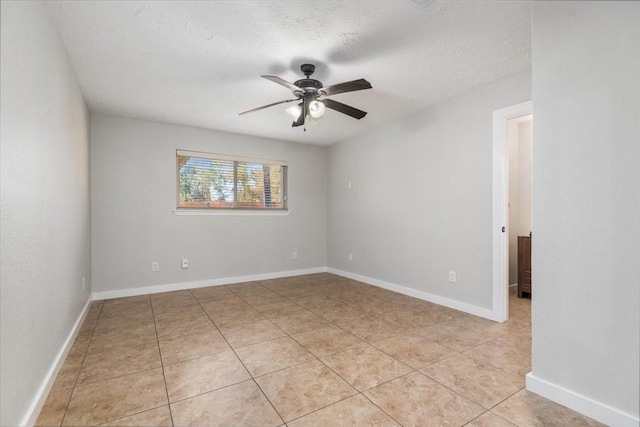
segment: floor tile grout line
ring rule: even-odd
[[[154,410],[167,406],[167,407],[170,405],[166,404],[168,405],[160,405],[152,408],[148,408],[138,412],[132,413],[116,418],[97,424],[97,426],[101,426],[108,423],[112,423],[127,418],[145,413]]]
[[[218,331],[219,333],[227,343],[227,344],[233,352],[235,356],[242,365],[245,370],[249,376],[251,381],[256,385],[264,397],[276,413],[279,416],[283,423],[285,423],[284,419],[280,413],[278,412],[273,403],[268,397],[264,391],[257,382],[236,351],[231,345],[227,339],[222,332],[211,318],[208,313],[205,312],[214,325],[214,326]],[[197,304],[200,304],[199,300]]]
[[[362,393],[352,385],[336,372],[319,358],[311,353],[316,359],[317,360],[330,370],[342,380],[356,391],[356,394]],[[283,421],[284,421],[284,417],[282,417],[275,407],[266,394],[259,385],[256,380],[257,377],[253,377],[249,371],[247,370],[252,378],[256,384],[260,389],[265,397],[276,411]],[[297,342],[292,336],[292,334],[290,334],[283,330],[287,336]],[[245,368],[246,370],[246,367],[240,358],[232,347],[233,350],[236,355]],[[303,364],[313,362],[311,361],[307,361],[309,362],[305,362],[295,365],[296,366],[298,366]],[[294,301],[290,301],[300,306],[306,310],[306,308]],[[251,344],[249,345],[259,344],[267,341],[262,341],[262,342]],[[293,366],[289,366],[291,367],[284,368],[279,371],[284,370],[293,367]],[[308,331],[302,331],[298,333],[310,332]],[[293,420],[288,420],[290,421],[286,421],[285,424],[291,421]],[[366,344],[370,345],[370,344],[363,340]],[[305,347],[301,345],[303,344],[297,343],[300,345],[304,348]],[[352,335],[354,335],[347,331],[344,331],[351,334]],[[331,405],[331,404],[328,405],[324,407],[327,407]],[[265,375],[269,375],[270,373],[269,374],[265,374]],[[220,333],[222,334],[221,330]],[[325,408],[323,407],[324,408],[319,408],[321,409]],[[249,305],[251,305],[250,302]],[[395,357],[394,360],[396,360]],[[333,402],[336,403],[338,402]],[[310,311],[309,309],[308,311]],[[271,320],[270,318],[269,320]],[[274,323],[273,321],[272,323]],[[319,329],[321,329],[320,327]],[[282,338],[281,336],[280,338]],[[401,361],[400,363],[402,363]],[[274,372],[276,372],[275,370]],[[208,313],[207,314],[208,316]],[[215,322],[214,323],[215,325]],[[277,327],[277,324],[276,325]],[[216,326],[217,328],[217,325]],[[226,340],[226,337],[225,338]]]
[[[169,396],[164,362],[162,357],[162,353],[160,345],[160,341],[155,316],[151,295],[149,295],[149,299],[151,306],[152,314],[154,321],[154,327],[156,335],[156,342],[158,349],[158,355],[159,355],[162,372],[164,387],[165,385],[165,395],[167,400],[167,404],[171,421],[172,426],[175,425],[173,418],[173,412],[171,406],[171,402]]]
[[[364,393],[365,392],[372,389],[402,377],[410,374],[417,371],[410,367],[412,371],[406,373],[398,376],[389,380],[382,382],[365,390],[359,390],[332,368],[325,363],[324,361],[320,360],[321,364],[322,363],[329,369],[346,383],[350,385],[356,392],[364,397],[377,407],[383,412],[396,422],[401,425],[401,423],[369,399]],[[320,409],[333,405],[331,404]],[[355,395],[347,397],[349,398],[355,396]],[[372,344],[366,343],[370,345]]]
[[[288,301],[296,305],[302,309],[306,312],[311,313],[329,323],[326,325],[322,325],[311,329],[293,333],[289,333],[280,327],[270,318],[263,314],[253,305],[242,297],[242,294],[236,294],[230,290],[229,291],[253,309],[257,311],[285,334],[285,336],[290,338],[301,346],[306,349],[305,347],[292,337],[293,335],[312,331],[327,327],[331,327],[335,326],[347,333],[361,339],[349,331],[344,329],[338,323],[328,319],[324,317],[316,312],[314,312],[314,308],[307,305],[303,305],[299,302],[292,299],[283,295],[279,294],[275,291],[273,291],[267,287],[262,285],[258,285],[260,286],[268,291],[278,295]],[[472,400],[449,388],[435,379],[430,377],[426,374],[419,371],[419,369],[423,369],[427,366],[449,358],[461,354],[479,361],[479,362],[487,364],[492,367],[506,374],[515,376],[520,377],[520,375],[514,374],[511,372],[505,371],[504,369],[493,366],[489,363],[486,362],[481,359],[478,359],[466,353],[468,351],[472,349],[499,339],[504,338],[519,331],[524,330],[528,327],[526,325],[522,325],[521,327],[516,327],[512,330],[501,335],[495,336],[468,348],[461,350],[451,349],[455,353],[444,358],[418,369],[414,369],[413,367],[409,366],[409,367],[414,370],[404,375],[407,375],[413,372],[417,372],[437,382],[452,392],[457,394],[468,400]],[[72,388],[72,395],[74,393],[80,373],[84,364],[92,341],[100,321],[103,318],[104,302],[102,302],[99,313],[92,330],[91,336],[89,339],[89,343],[82,356],[83,358],[80,370],[76,376],[75,382]],[[383,321],[388,321],[382,317],[381,318],[381,314],[398,309],[405,309],[409,311],[417,311],[400,305],[395,307],[393,302],[390,306],[389,311],[376,311],[366,312],[366,317],[376,317]],[[235,348],[231,346],[225,336],[221,332],[217,324],[213,320],[209,314],[205,310],[205,313],[214,326],[223,337],[229,346],[236,356],[240,361],[247,372],[248,370],[238,355]],[[332,291],[321,287],[314,289],[310,287],[306,287],[307,291],[312,292],[312,295],[324,296],[330,299],[332,298],[327,293]],[[156,334],[156,343],[158,346],[158,350],[161,355],[160,345],[159,347],[160,340],[158,335],[157,324],[157,319],[153,311],[153,304],[151,304],[152,308],[152,314],[154,321],[154,326]],[[392,322],[389,322],[395,326],[399,326],[399,330],[396,335],[404,333],[412,333],[413,330],[418,328],[406,328]],[[518,345],[507,341],[504,345],[509,348],[513,349],[519,352],[521,350]],[[514,395],[520,392],[523,389],[521,389],[510,395],[512,396],[507,397],[500,402],[485,411],[486,413],[497,406]],[[271,402],[266,396],[255,380],[259,376],[255,377],[249,372],[249,376],[260,389],[272,406],[274,405]],[[191,291],[191,296],[193,297],[195,302],[199,305],[201,310],[204,311],[203,305]],[[380,349],[376,349],[397,361],[404,364],[405,363]],[[481,332],[459,325],[455,325],[457,326],[477,334]],[[261,343],[281,338],[285,338],[283,337],[279,337],[273,338],[255,343],[249,344],[247,345],[252,345]],[[371,342],[362,340],[367,344],[372,347],[377,348],[374,344],[380,340],[376,340]],[[327,365],[323,361],[319,361],[324,364],[323,365],[330,369],[343,380],[345,380]],[[354,305],[347,304],[347,306],[351,307],[357,310],[361,311],[361,309]],[[167,402],[169,402],[168,396],[168,392],[166,382],[166,377],[165,379],[165,391],[167,394]],[[164,360],[160,357],[161,366],[163,367],[163,378],[164,376]],[[441,320],[441,321],[434,323],[434,325],[448,322],[449,320]],[[396,377],[383,383],[377,384],[375,387],[398,378],[400,378]],[[290,368],[308,362],[301,362],[296,364],[289,367]],[[70,397],[65,410],[65,416],[71,399]],[[374,387],[368,389],[361,392],[354,388],[356,390],[357,394],[361,394],[366,391],[372,388]],[[319,357],[312,353],[310,354],[317,360],[319,360]],[[331,354],[339,353],[348,349],[342,349],[342,350]],[[144,412],[156,408],[152,408],[140,412]],[[150,301],[152,301],[151,296],[152,295],[148,295]],[[371,296],[374,298],[378,298],[378,296]],[[245,297],[251,293],[246,293]],[[325,355],[322,357],[327,357],[330,355]],[[344,382],[348,384],[348,380]],[[361,318],[355,319],[353,321],[360,319]],[[350,323],[348,322],[341,322],[344,323]],[[92,383],[85,383],[88,384],[94,384]],[[319,309],[315,310],[319,312]],[[184,334],[180,334],[181,337]],[[282,368],[283,370],[288,368]],[[481,407],[483,405],[477,405]],[[186,334],[189,335],[194,335],[192,334]],[[239,349],[243,347],[238,347]],[[429,339],[424,337],[422,338]]]
[[[334,405],[363,394],[354,388],[356,392],[355,394],[345,397],[337,401],[328,404],[319,408],[315,409],[310,412],[304,414],[285,422],[288,423],[293,422],[312,414],[320,411]]]
[[[362,392],[360,394],[372,404],[385,414],[391,419],[397,423],[401,426],[403,426],[403,424],[398,420],[397,420],[390,414],[378,405]]]
[[[91,335],[89,339],[89,343],[82,356],[82,362],[78,371],[68,399],[66,404],[63,416],[60,422],[60,425],[64,424],[65,419],[73,396],[76,390],[77,384],[78,379],[82,371],[87,355],[92,340],[99,321],[102,315],[104,307],[104,303],[101,302],[100,311],[97,317],[95,325],[93,326]],[[69,356],[67,355],[64,360],[62,367]],[[84,321],[81,327],[84,326]],[[92,308],[90,306],[89,310]],[[54,384],[55,386],[55,379]],[[75,338],[74,341],[75,344]]]

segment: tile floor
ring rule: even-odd
[[[530,371],[531,336],[530,327],[530,300],[511,297],[510,321],[500,324],[328,273],[229,285],[94,302],[37,420],[37,425],[202,426],[515,426],[591,426],[599,423],[524,390],[524,375]]]

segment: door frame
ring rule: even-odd
[[[493,261],[492,269],[493,273],[492,285],[492,316],[494,321],[503,322],[508,320],[509,309],[508,304],[508,292],[509,288],[508,277],[508,238],[509,234],[508,227],[508,164],[507,137],[507,121],[519,117],[532,114],[532,101],[528,101],[493,111],[493,152],[492,217]]]

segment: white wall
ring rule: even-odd
[[[329,199],[329,239],[328,262],[330,267],[482,308],[491,311],[492,298],[492,114],[494,110],[529,100],[531,96],[531,74],[527,72],[484,87],[359,138],[334,145],[330,148]],[[449,269],[457,271],[457,284],[451,284],[448,280]],[[347,256],[352,251],[355,260],[349,262]],[[346,188],[351,180],[353,189]]]
[[[1,199],[1,358],[1,387],[0,425],[17,425],[22,422],[68,336],[90,296],[90,234],[89,115],[73,70],[45,5],[41,2],[22,2],[2,1],[1,6]],[[87,290],[82,292],[82,276],[87,278]]]
[[[94,114],[91,121],[92,240],[94,292],[105,292],[154,286],[189,283],[236,277],[324,267],[326,263],[326,193],[327,148],[271,140],[174,125]],[[176,149],[181,149],[288,161],[290,216],[177,216],[174,212],[176,200]],[[189,269],[180,269],[181,258],[189,258]],[[160,262],[160,272],[151,272],[152,261]],[[299,258],[292,260],[292,251],[297,251]]]
[[[518,236],[529,236],[531,228],[531,119],[525,120],[518,118],[507,121],[508,132],[507,137],[507,148],[509,160],[509,265],[509,284],[516,284],[518,280],[518,248],[517,244]]]
[[[585,412],[611,425],[638,425],[639,404],[640,266],[640,56],[638,48],[640,37],[640,2],[533,2],[533,118],[533,220],[535,243],[533,247],[534,296],[533,303],[533,369],[527,383],[528,388]]]

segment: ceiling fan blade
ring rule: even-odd
[[[296,127],[304,125],[306,114],[306,106],[304,102],[304,101],[298,105],[301,109],[301,113],[297,120],[292,123],[292,127]]]
[[[367,115],[367,112],[363,111],[342,103],[335,101],[331,99],[325,99],[321,101],[325,104],[325,107],[342,113],[350,116],[357,119],[361,119]]]
[[[287,99],[289,100],[285,100],[273,103],[259,107],[246,111],[239,113],[239,115],[242,115],[260,110],[271,107],[277,105],[289,102],[295,101],[298,99]]]
[[[302,89],[301,88],[277,76],[267,75],[262,75],[260,76],[264,78],[279,84],[283,86],[288,88],[293,91],[299,91]]]
[[[318,91],[322,93],[326,96],[328,96],[346,92],[349,92],[367,89],[371,89],[372,87],[368,81],[364,79],[360,79],[351,81],[338,84],[325,87]]]

